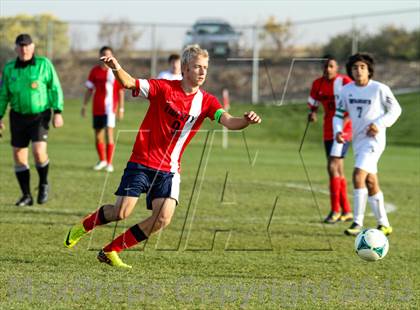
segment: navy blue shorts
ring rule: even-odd
[[[344,143],[339,143],[335,140],[326,140],[325,142],[324,140],[325,149],[327,157],[334,157],[343,158],[345,157],[350,145],[350,144],[349,140]]]
[[[156,170],[133,162],[128,162],[115,195],[120,196],[139,197],[141,193],[146,193],[146,197],[147,209],[152,210],[152,201],[157,198],[171,198],[175,199],[178,205],[180,182],[180,176],[178,173],[174,173]]]

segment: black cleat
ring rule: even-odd
[[[39,204],[43,204],[47,202],[48,198],[48,192],[49,188],[48,184],[41,184],[38,189],[38,193],[37,202]]]
[[[17,206],[32,206],[33,204],[33,199],[31,195],[29,194],[25,194],[14,204]]]

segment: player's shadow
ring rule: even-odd
[[[74,212],[55,210],[49,209],[50,210],[40,209],[34,209],[30,207],[26,207],[18,208],[14,206],[14,207],[6,211],[9,213],[16,214],[25,214],[48,215],[69,216],[81,217],[86,215],[86,214],[82,212],[78,212],[74,211]]]
[[[20,264],[33,264],[34,262],[34,260],[22,259],[11,257],[13,258],[0,258],[0,263],[3,262],[7,263]]]
[[[205,277],[208,278],[217,278],[224,279],[222,278],[242,279],[249,279],[264,280],[279,279],[283,279],[284,281],[284,276],[257,276],[253,275],[235,274],[206,274]],[[183,275],[186,277],[195,277],[199,278],[203,276],[202,272],[201,274],[195,274]]]

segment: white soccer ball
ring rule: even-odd
[[[365,229],[358,234],[355,240],[355,250],[359,257],[365,260],[370,261],[376,261],[382,259],[387,255],[389,248],[389,243],[387,238],[384,233],[379,230],[375,229]]]

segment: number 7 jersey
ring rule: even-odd
[[[340,100],[336,112],[334,120],[334,133],[342,131],[342,120],[345,112],[348,112],[353,126],[353,148],[356,152],[361,148],[367,145],[384,150],[386,143],[386,128],[392,126],[401,114],[401,108],[398,102],[389,87],[377,81],[370,80],[366,86],[358,86],[353,82],[344,86],[340,95]],[[367,135],[368,126],[372,123],[376,125],[379,130],[378,134],[374,138]]]

